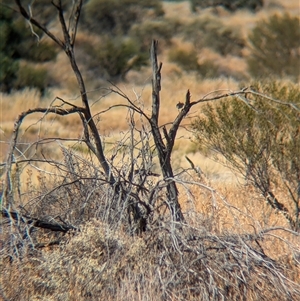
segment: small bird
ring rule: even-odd
[[[184,104],[185,103],[179,102],[176,104],[176,108],[179,110],[183,108]]]

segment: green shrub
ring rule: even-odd
[[[197,52],[194,50],[189,50],[191,51],[179,49],[172,49],[169,53],[169,59],[170,61],[175,63],[183,69],[183,70],[188,71],[198,71],[199,67],[197,55]]]
[[[250,48],[251,53],[247,61],[250,74],[256,78],[273,76],[278,77],[289,76],[295,79],[299,79],[300,65],[300,46],[299,48],[300,34],[299,17],[293,17],[287,14],[281,15],[283,16],[273,15],[267,20],[260,21],[252,31],[249,36]]]
[[[149,15],[155,17],[160,16],[164,14],[161,1],[157,0],[149,0],[151,1],[143,0],[91,0],[84,6],[83,15],[83,22],[88,28],[96,33],[101,34],[105,33],[106,34],[110,33],[119,35],[128,33],[128,32],[133,24],[139,23]]]
[[[141,51],[140,45],[136,41],[131,38],[124,38],[119,36],[114,38],[110,37],[103,37],[100,43],[96,45],[85,45],[85,51],[90,57],[88,64],[90,69],[100,69],[102,73],[100,76],[105,79],[117,81],[119,80],[123,80],[128,72],[133,69],[137,70],[141,67],[147,65],[149,60],[148,57],[148,52]]]
[[[43,94],[47,86],[48,82],[48,74],[46,69],[42,68],[35,68],[28,65],[25,65],[20,67],[17,78],[15,84],[15,88],[20,89],[27,87],[36,88],[41,91],[42,95]]]
[[[15,28],[12,24],[13,20],[13,12],[6,7],[1,5],[0,14],[0,91],[5,92],[10,92],[11,89],[16,78],[16,74],[18,70],[18,63],[15,59],[19,57],[17,51],[17,41],[21,39],[21,37]]]
[[[55,45],[51,45],[46,41],[41,39],[43,35],[40,29],[34,28],[34,32],[39,36],[39,38],[32,34],[31,30],[23,20],[16,20],[14,23],[14,27],[18,34],[20,38],[16,46],[16,53],[18,57],[24,59],[32,61],[40,62],[44,62],[54,60],[57,55],[57,49]]]
[[[31,39],[32,40],[25,40],[20,43],[19,46],[21,50],[19,52],[21,57],[27,60],[29,60],[33,62],[45,62],[53,60],[56,58],[58,52],[56,47],[44,41],[40,42],[35,41]]]
[[[201,18],[190,23],[183,27],[183,32],[185,40],[191,41],[197,49],[205,47],[211,48],[222,55],[241,55],[241,51],[244,47],[245,43],[238,30],[225,26],[221,21],[216,18],[209,16],[205,16]]]
[[[57,18],[57,9],[52,3],[52,1],[46,0],[39,0],[35,1],[29,0],[21,0],[22,5],[27,9],[30,7],[31,14],[33,18],[41,22],[43,25],[47,25],[52,22]],[[11,11],[15,10],[15,12],[18,11],[18,7],[15,5],[15,1],[7,0],[1,0],[1,4],[5,4],[1,7],[2,10],[4,6],[8,7],[12,7]],[[62,7],[64,11],[66,11],[71,8],[72,2],[73,1],[67,1],[63,0],[62,3]],[[15,18],[21,19],[22,18],[20,14],[15,14]]]
[[[35,27],[33,27],[33,31],[37,36],[32,33],[32,30],[24,20],[19,18],[17,15],[13,14],[13,11],[5,7],[1,7],[0,14],[1,19],[0,24],[0,51],[4,52],[8,55],[15,59],[20,59],[18,58],[26,59],[34,61],[43,62],[55,59],[57,52],[55,46],[49,44],[44,41],[41,41],[42,36],[42,31]],[[36,37],[38,36],[40,40]]]
[[[300,230],[299,216],[300,158],[300,121],[299,117],[300,101],[300,93],[298,85],[283,85],[276,82],[271,82],[260,86],[256,84],[253,89],[258,90],[265,93],[274,99],[278,99],[281,101],[273,101],[261,95],[250,95],[247,104],[238,98],[227,99],[216,104],[205,105],[201,110],[203,116],[193,123],[192,127],[195,133],[200,148],[208,150],[224,157],[227,165],[240,174],[244,175],[246,181],[257,189],[259,193],[263,195],[271,207],[285,216],[290,224],[291,228],[295,230]],[[278,187],[286,192],[277,196],[277,190]]]
[[[43,41],[38,43],[37,39],[32,33],[30,29],[23,20],[19,19],[14,13],[13,10],[9,9],[5,6],[1,6],[0,13],[0,90],[3,92],[9,92],[13,89],[24,85],[19,83],[25,81],[20,79],[20,74],[18,74],[19,66],[19,60],[22,59],[41,62],[52,60],[56,57],[57,52],[55,47],[46,43]],[[35,32],[42,37],[41,31],[34,28]]]
[[[214,62],[210,60],[206,60],[204,61],[200,64],[198,63],[197,52],[193,49],[189,51],[180,49],[172,49],[169,53],[169,60],[172,62],[176,63],[179,67],[185,71],[190,72],[196,72],[199,76],[209,78],[217,77],[219,75],[218,72],[218,68],[214,63]]]
[[[153,39],[158,40],[160,44],[164,43],[167,45],[171,45],[171,39],[174,35],[176,31],[176,24],[169,20],[152,21],[148,20],[141,24],[134,24],[130,30],[129,35],[133,38],[138,40],[143,50],[148,51],[150,48],[151,42]]]
[[[190,0],[191,8],[192,12],[196,12],[198,7],[201,8],[214,7],[218,6],[222,6],[226,9],[233,12],[237,10],[238,9],[248,9],[254,11],[255,11],[262,8],[263,4],[263,0]]]
[[[11,57],[16,57],[18,56],[14,53],[17,51],[16,46],[18,44],[18,40],[21,39],[21,35],[19,33],[16,29],[13,23],[14,22],[13,18],[13,14],[11,10],[10,10],[4,6],[2,7],[1,5],[0,14],[0,51],[4,52]]]
[[[0,52],[0,91],[5,92],[10,92],[13,86],[16,79],[17,72],[19,68],[19,62],[15,60],[6,55],[2,52]]]
[[[215,78],[219,76],[220,76],[219,70],[218,66],[213,62],[215,61],[210,60],[206,59],[208,60],[204,60],[199,66],[198,71],[198,75],[199,75],[203,78]]]

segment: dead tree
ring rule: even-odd
[[[117,196],[124,192],[121,186],[117,184],[114,174],[104,154],[101,136],[92,117],[84,81],[76,61],[74,50],[77,28],[82,7],[82,0],[75,1],[72,14],[70,18],[70,27],[68,28],[64,13],[62,6],[61,0],[51,2],[57,10],[63,36],[63,40],[61,40],[39,21],[32,16],[29,10],[26,10],[21,0],[16,0],[17,7],[22,15],[31,25],[35,26],[41,30],[57,44],[65,53],[69,59],[73,71],[76,77],[79,90],[82,102],[82,106],[76,106],[72,104],[70,109],[66,110],[44,108],[33,109],[23,113],[19,116],[15,124],[13,136],[10,147],[9,155],[7,159],[6,186],[4,192],[4,204],[8,207],[13,206],[13,184],[11,178],[11,167],[13,163],[13,153],[17,142],[19,129],[24,118],[30,114],[40,112],[47,114],[51,113],[60,115],[79,114],[84,129],[85,137],[85,142],[88,148],[94,153],[102,167],[107,181],[116,190]],[[165,146],[158,128],[160,80],[160,70],[157,65],[157,43],[153,42],[151,51],[151,55],[153,66],[153,111],[151,119],[149,119],[158,152],[163,175],[169,181],[168,188],[168,201],[173,216],[176,221],[182,221],[183,217],[178,200],[178,194],[176,186],[174,182],[172,182],[173,174],[170,161],[172,148],[174,144],[175,137],[179,122],[175,123],[178,125],[169,134],[167,146]],[[90,136],[92,136],[94,143],[92,143]]]
[[[21,0],[15,0],[19,12],[31,25],[34,31],[34,26],[38,28],[51,39],[64,51],[68,58],[73,71],[76,77],[81,99],[81,107],[60,99],[63,105],[31,109],[20,114],[15,123],[6,164],[6,179],[3,198],[4,213],[11,212],[15,213],[14,194],[16,184],[12,178],[12,165],[19,163],[14,161],[13,155],[18,141],[19,130],[24,118],[31,114],[37,113],[52,114],[64,116],[72,114],[78,114],[81,121],[84,135],[83,140],[90,152],[94,154],[101,167],[103,176],[99,181],[108,185],[113,192],[111,208],[126,206],[128,210],[128,215],[132,214],[133,218],[129,218],[130,223],[138,224],[139,231],[145,231],[149,218],[155,209],[153,198],[158,188],[166,191],[163,200],[170,212],[171,220],[179,223],[185,220],[178,199],[178,191],[171,162],[171,157],[178,129],[182,121],[190,111],[191,107],[199,103],[247,93],[245,89],[211,97],[206,97],[191,103],[191,92],[187,91],[184,102],[181,106],[178,115],[172,123],[169,129],[159,125],[159,116],[161,99],[160,95],[161,87],[161,75],[162,63],[158,63],[157,56],[158,41],[153,41],[151,47],[151,59],[153,72],[152,83],[152,111],[149,117],[142,108],[138,106],[117,88],[109,91],[117,93],[129,102],[126,106],[130,112],[138,113],[147,121],[152,139],[154,140],[163,180],[152,187],[148,188],[144,187],[147,178],[151,172],[147,166],[142,167],[146,172],[138,172],[140,179],[138,183],[133,182],[136,163],[131,154],[130,173],[125,177],[123,172],[113,165],[113,161],[108,159],[104,152],[104,147],[102,139],[92,115],[85,83],[77,63],[74,50],[79,19],[82,8],[82,0],[74,1],[72,11],[67,23],[61,0],[56,0],[52,2],[57,12],[63,36],[63,40],[51,32],[43,23],[32,16],[30,9],[26,9]],[[73,179],[74,170],[70,173]],[[145,160],[141,151],[140,156]],[[80,179],[73,180],[79,183]],[[31,216],[26,216],[27,221]],[[69,185],[69,182],[62,185]]]

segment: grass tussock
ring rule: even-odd
[[[262,251],[265,245],[283,244],[277,238],[263,234],[243,235],[225,234],[217,235],[208,231],[206,222],[197,214],[193,216],[192,226],[186,226],[179,232],[170,224],[162,223],[151,232],[144,234],[140,237],[132,237],[121,231],[112,230],[108,225],[96,220],[92,220],[84,225],[80,231],[64,237],[63,242],[56,249],[41,251],[28,250],[31,254],[22,260],[10,262],[2,258],[2,287],[5,300],[153,300],[222,300],[226,299],[235,300],[296,300],[300,289],[297,283],[299,275],[299,253],[298,260],[288,253],[277,260],[269,257]],[[12,288],[11,283],[19,283]]]

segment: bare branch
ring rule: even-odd
[[[161,81],[161,74],[162,62],[158,67],[157,56],[157,51],[158,41],[154,40],[153,39],[151,46],[150,54],[151,58],[152,66],[153,70],[152,85],[152,113],[151,120],[156,126],[158,123],[159,114],[160,106],[160,101]]]
[[[0,209],[2,217],[7,218],[11,220],[20,221],[26,224],[39,228],[47,229],[53,231],[58,232],[62,232],[66,233],[70,230],[78,230],[77,228],[71,225],[55,223],[50,222],[35,218],[25,215],[23,215],[18,212],[14,211],[10,211],[4,208]]]
[[[82,0],[75,0],[74,3],[75,8],[74,8],[72,13],[70,17],[70,24],[71,38],[70,42],[72,47],[74,46],[76,38],[77,29],[82,6]]]
[[[288,106],[298,111],[300,111],[300,109],[296,104],[289,102],[282,101],[269,96],[263,93],[260,93],[250,88],[250,93],[254,95],[260,96],[264,98],[272,101],[279,104],[286,106]]]
[[[15,0],[16,3],[19,8],[20,13],[22,14],[24,18],[34,25],[40,29],[48,36],[57,44],[63,49],[64,49],[65,45],[62,41],[49,31],[48,29],[35,19],[30,16],[22,5],[20,0]]]
[[[64,116],[70,114],[82,112],[82,108],[78,107],[74,107],[70,109],[63,109],[55,107],[51,107],[49,108],[42,108],[30,109],[20,114],[15,122],[14,126],[13,135],[10,146],[6,166],[6,183],[4,191],[4,203],[6,207],[12,205],[12,198],[13,200],[12,192],[13,190],[11,178],[11,170],[12,164],[14,160],[13,155],[14,150],[16,147],[20,127],[24,118],[29,115],[35,113],[46,113],[44,114],[52,113]]]

